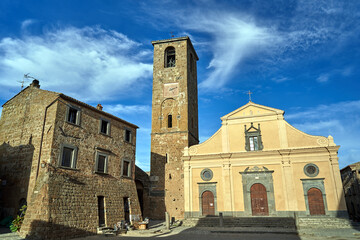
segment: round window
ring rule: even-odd
[[[305,164],[304,171],[304,172],[307,176],[312,177],[316,177],[319,173],[319,167],[318,169],[317,165],[310,163],[306,165]]]
[[[204,181],[208,181],[212,179],[213,177],[213,172],[209,169],[203,169],[201,172],[201,177]]]

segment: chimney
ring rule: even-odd
[[[39,81],[35,79],[34,79],[30,85],[31,87],[35,87],[40,88]]]
[[[98,104],[96,108],[97,108],[97,109],[102,111],[103,108],[101,104]]]

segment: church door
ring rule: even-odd
[[[214,197],[213,193],[210,191],[205,191],[202,195],[202,212],[203,216],[214,215],[215,215]]]
[[[257,184],[252,185],[250,189],[251,200],[252,214],[254,216],[268,216],[269,214],[268,203],[267,198],[267,194],[265,186],[259,183],[255,183]]]
[[[308,196],[308,200],[310,215],[325,215],[325,210],[323,198],[321,190],[320,190],[316,188],[310,188],[307,194]]]

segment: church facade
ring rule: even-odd
[[[337,152],[339,148],[331,136],[327,137],[309,135],[293,127],[284,120],[284,111],[257,104],[250,102],[245,105],[221,118],[222,126],[215,134],[206,141],[200,144],[185,148],[183,159],[184,163],[184,190],[185,218],[217,215],[221,212],[225,216],[241,217],[246,216],[276,216],[293,217],[294,213],[299,217],[323,215],[337,217],[347,217],[339,169]]]

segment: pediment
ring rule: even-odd
[[[281,110],[261,105],[253,103],[254,102],[250,102],[245,105],[226,115],[221,118],[222,121],[227,120],[245,118],[252,118],[264,116],[272,116],[270,115],[279,116],[277,115],[283,116],[284,112],[285,111]]]

